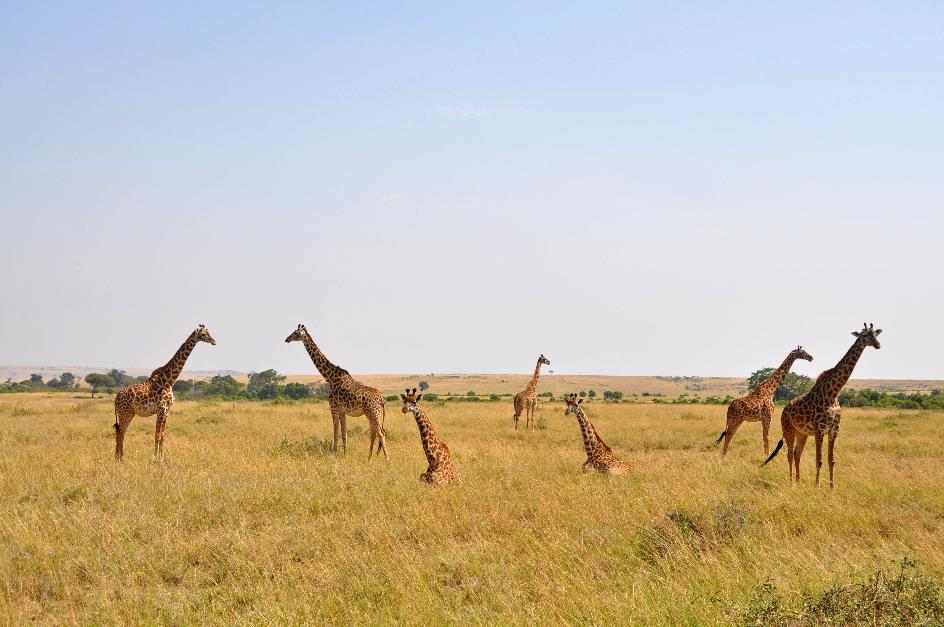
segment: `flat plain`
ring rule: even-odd
[[[577,425],[558,400],[539,404],[537,429],[513,431],[511,402],[430,402],[426,408],[440,435],[450,446],[465,483],[437,489],[417,481],[426,466],[414,420],[389,401],[385,421],[391,459],[367,459],[366,419],[351,418],[348,456],[330,453],[331,423],[326,402],[178,401],[170,418],[163,464],[152,460],[154,418],[134,418],[123,464],[113,461],[112,399],[53,393],[0,395],[0,614],[4,622],[97,623],[502,623],[730,624],[780,616],[767,602],[799,607],[804,597],[866,581],[876,571],[894,572],[905,557],[935,582],[944,575],[944,512],[942,412],[846,409],[837,446],[837,488],[813,486],[815,447],[806,446],[800,486],[789,485],[784,453],[764,469],[759,424],[742,425],[726,461],[712,444],[724,426],[725,406],[586,402],[589,416],[615,452],[633,465],[632,475],[614,478],[580,473],[584,455]],[[772,431],[772,445],[779,437],[779,407]]]

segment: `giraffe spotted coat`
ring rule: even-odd
[[[595,471],[602,474],[621,475],[628,473],[630,469],[630,465],[621,460],[613,454],[611,449],[602,439],[589,419],[584,412],[582,406],[583,399],[577,400],[577,394],[572,394],[568,399],[565,415],[572,413],[576,415],[584,442],[587,458],[582,467],[583,472]]]
[[[532,378],[524,390],[518,393],[514,398],[514,419],[515,429],[517,430],[520,415],[524,412],[526,417],[526,428],[529,429],[533,421],[533,416],[537,403],[537,398],[536,389],[540,375],[540,371],[542,364],[550,365],[551,362],[542,354],[538,358],[534,373]]]
[[[216,344],[208,329],[202,323],[185,341],[168,363],[154,370],[148,380],[129,386],[116,394],[114,404],[116,421],[114,425],[116,441],[115,453],[116,459],[122,459],[124,452],[123,447],[125,435],[129,425],[135,415],[146,416],[157,415],[155,430],[155,456],[162,458],[166,424],[170,410],[175,401],[172,388],[180,374],[189,356],[198,342],[206,342],[212,345]]]
[[[453,483],[461,483],[461,478],[452,460],[449,448],[445,442],[439,439],[429,418],[419,404],[423,394],[417,395],[415,388],[401,395],[404,404],[402,409],[402,413],[412,413],[417,423],[423,448],[428,462],[428,469],[419,476],[421,481],[437,485]]]
[[[828,456],[830,488],[834,488],[834,445],[838,435],[841,417],[841,409],[838,399],[839,393],[847,382],[866,347],[880,348],[878,337],[883,331],[869,324],[860,331],[851,333],[857,339],[836,366],[822,373],[818,378],[809,392],[790,401],[785,407],[781,416],[783,435],[774,451],[763,464],[770,463],[786,442],[788,457],[788,469],[790,480],[799,482],[799,469],[800,459],[808,437],[813,435],[816,445],[816,484],[819,484],[824,439],[828,439]]]

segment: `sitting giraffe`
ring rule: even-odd
[[[534,374],[531,380],[523,391],[519,392],[514,398],[514,420],[515,428],[517,431],[519,418],[522,412],[526,412],[526,428],[530,428],[537,403],[536,388],[540,375],[540,371],[542,364],[550,365],[551,362],[542,354],[538,358]]]
[[[813,434],[816,444],[816,485],[819,485],[823,438],[828,436],[828,456],[830,488],[834,487],[833,469],[834,465],[834,446],[840,425],[841,409],[838,399],[839,393],[850,377],[857,362],[868,345],[880,350],[880,343],[877,338],[883,331],[870,324],[858,332],[851,332],[857,339],[836,366],[820,374],[810,391],[804,395],[793,399],[785,406],[781,416],[783,434],[774,451],[762,465],[769,463],[779,452],[785,441],[787,445],[789,479],[799,481],[799,463],[807,438]]]
[[[773,398],[787,374],[790,370],[795,360],[801,359],[813,362],[813,357],[799,346],[794,350],[790,352],[779,368],[774,371],[771,376],[761,383],[751,392],[746,396],[733,400],[728,407],[726,428],[715,442],[715,446],[724,439],[722,457],[726,456],[731,441],[735,432],[742,423],[746,421],[750,422],[761,421],[763,430],[764,456],[769,455],[769,430],[774,407]]]
[[[610,448],[600,437],[589,419],[584,412],[582,406],[583,399],[577,400],[577,394],[572,394],[567,401],[565,414],[574,413],[580,426],[587,454],[587,458],[582,467],[583,472],[594,470],[602,474],[621,475],[628,473],[630,469],[629,465],[615,456]]]
[[[461,483],[461,478],[451,459],[450,451],[446,443],[438,438],[432,424],[424,411],[419,405],[422,395],[417,395],[416,388],[405,390],[406,394],[400,394],[403,404],[402,413],[412,412],[415,417],[428,463],[428,469],[419,476],[421,481],[437,485],[452,483]]]
[[[304,325],[299,324],[296,330],[285,339],[287,343],[301,340],[318,371],[325,379],[331,388],[328,399],[333,422],[334,434],[332,451],[338,451],[339,428],[341,433],[343,450],[346,455],[347,433],[347,416],[357,416],[366,415],[370,426],[370,438],[369,460],[374,452],[374,444],[377,439],[377,453],[383,452],[386,459],[388,456],[386,447],[385,432],[383,426],[385,414],[384,398],[378,390],[364,385],[354,379],[348,371],[330,362],[314,342]]]
[[[116,394],[114,404],[116,420],[114,427],[116,440],[115,457],[120,461],[123,457],[123,446],[125,434],[134,415],[147,416],[157,414],[155,433],[155,456],[159,459],[163,457],[163,445],[167,418],[175,399],[172,388],[180,374],[190,354],[198,342],[206,342],[212,345],[217,345],[207,328],[201,324],[186,340],[167,364],[154,370],[148,380],[127,387]]]

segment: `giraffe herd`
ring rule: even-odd
[[[820,481],[823,441],[827,439],[830,488],[834,487],[834,448],[842,412],[837,398],[866,347],[880,348],[878,337],[883,331],[863,323],[863,330],[852,332],[855,342],[836,366],[821,373],[808,393],[788,401],[781,415],[782,437],[762,466],[773,460],[786,443],[790,481],[799,481],[799,462],[808,437],[813,435],[816,445],[816,486]],[[347,452],[347,416],[366,416],[370,429],[369,460],[375,452],[388,457],[384,427],[385,409],[384,398],[380,391],[359,382],[346,370],[332,363],[318,347],[302,323],[284,341],[302,342],[318,371],[330,386],[328,400],[334,428],[332,451],[338,452],[340,435],[342,453]],[[133,417],[156,415],[155,436],[155,457],[161,460],[167,419],[175,400],[172,388],[192,351],[201,342],[217,345],[208,329],[202,323],[187,338],[168,363],[154,370],[148,379],[121,390],[115,397],[115,458],[123,459],[125,434]],[[810,354],[798,345],[769,377],[747,395],[732,401],[728,407],[726,427],[714,444],[724,441],[722,458],[726,457],[732,437],[743,422],[761,422],[763,431],[764,454],[769,454],[769,429],[773,414],[773,398],[796,359],[814,361]],[[421,481],[437,485],[460,483],[462,479],[453,462],[449,447],[437,435],[429,416],[421,406],[422,396],[413,388],[400,395],[403,402],[402,413],[413,413],[429,468],[419,476]],[[572,393],[566,400],[565,415],[574,414],[579,425],[587,457],[581,469],[609,475],[625,475],[631,466],[617,457],[602,439],[583,409],[583,399]],[[542,366],[551,363],[542,353],[538,358],[533,377],[525,388],[514,397],[514,426],[517,431],[520,414],[525,413],[526,429],[530,429],[537,402],[536,392]]]

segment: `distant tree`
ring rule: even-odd
[[[433,393],[425,393],[422,400],[427,401],[434,401],[438,399],[437,395]]]
[[[115,385],[114,379],[109,374],[95,373],[90,373],[84,377],[86,383],[91,386],[91,395],[94,399],[95,392],[100,388],[109,388]]]
[[[587,392],[582,390],[579,392],[579,396],[581,397],[585,397],[587,396]]]
[[[311,396],[323,398],[326,397],[330,394],[331,390],[330,384],[326,382],[319,383],[313,383],[308,385],[311,391]]]
[[[424,380],[419,382],[419,388],[421,392],[424,392],[430,388],[429,383]]]
[[[220,375],[213,376],[203,387],[201,391],[208,396],[218,396],[230,398],[239,394],[244,386],[229,375],[224,376]]]
[[[176,393],[186,394],[194,389],[194,380],[189,380],[178,379],[173,385],[172,389]]]
[[[249,374],[248,390],[253,393],[262,388],[274,384],[279,384],[287,378],[283,375],[280,375],[275,369],[268,369],[261,372]]]
[[[490,396],[490,400],[493,401],[497,401],[501,400],[501,397],[497,394],[491,394]]]
[[[34,385],[44,385],[43,378],[41,374],[34,373],[30,375],[29,382]]]
[[[619,391],[604,391],[603,396],[604,400],[610,400],[617,401],[622,399],[623,393]]]
[[[286,396],[295,400],[309,396],[311,392],[309,387],[303,383],[293,382],[285,385],[283,392]]]
[[[126,372],[121,370],[115,369],[110,369],[107,374],[112,377],[113,381],[114,381],[113,386],[123,387],[131,383],[131,379]]]
[[[597,393],[593,390],[592,389],[587,392],[588,397],[593,398],[597,396]]]
[[[58,389],[72,389],[75,384],[75,377],[72,373],[66,372],[57,377],[56,377],[48,381],[46,385],[51,388]]]
[[[785,377],[780,387],[774,395],[774,401],[788,401],[807,392],[812,388],[813,380],[809,377],[795,373],[789,372]],[[751,373],[748,379],[748,388],[751,392],[771,376],[777,368],[770,367],[757,370]]]
[[[475,392],[474,391],[471,391],[467,392],[466,396],[470,397],[474,397],[477,396]]]

